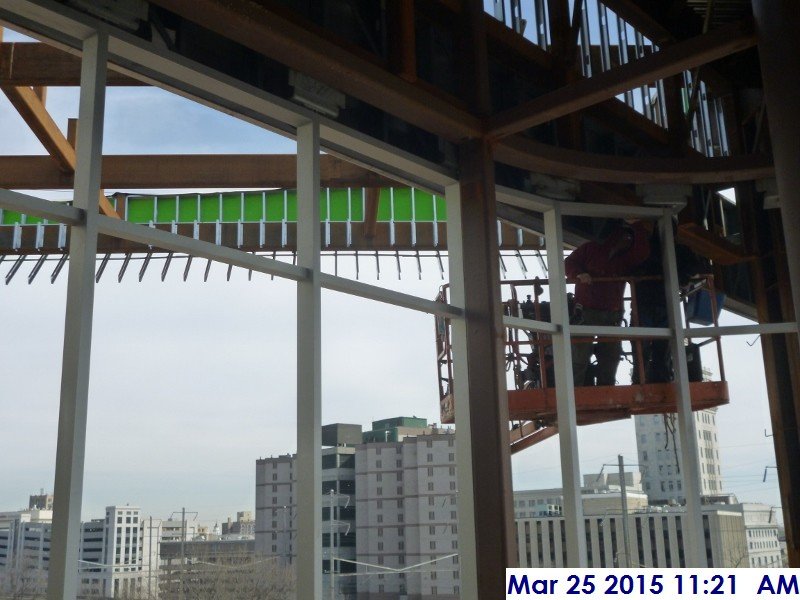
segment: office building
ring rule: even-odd
[[[685,499],[679,466],[681,461],[681,448],[674,414],[666,415],[639,415],[634,417],[639,465],[644,489],[653,504],[663,504],[671,502],[683,503]],[[694,412],[701,480],[701,495],[717,495],[723,491],[716,418],[716,408]]]

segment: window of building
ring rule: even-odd
[[[382,461],[380,460],[376,460],[376,468],[382,468]]]
[[[433,491],[434,489],[434,483],[432,482],[428,482],[427,487],[428,491]]]
[[[432,453],[428,453],[427,456],[427,462],[433,462],[433,455]]]
[[[429,511],[429,518],[430,520],[434,520],[435,518],[435,512],[433,511]]]

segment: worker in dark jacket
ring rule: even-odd
[[[669,326],[667,313],[666,292],[663,277],[663,259],[660,235],[656,227],[650,238],[650,255],[636,270],[636,276],[658,277],[654,279],[647,279],[636,283],[636,303],[639,326],[660,328]],[[673,381],[673,370],[669,339],[646,339],[641,341],[643,363],[646,383],[659,383]],[[675,243],[675,250],[678,281],[681,288],[687,285],[693,277],[709,272],[710,266],[706,261],[684,245]],[[639,383],[638,356],[634,355],[633,383]],[[673,220],[673,237],[677,232],[676,224]],[[670,293],[677,294],[678,290],[671,290]]]
[[[599,278],[623,278],[630,275],[649,256],[649,236],[644,224],[638,221],[627,221],[615,227],[606,239],[600,242],[590,241],[580,246],[565,259],[565,270],[568,278],[576,280],[573,324],[620,326],[624,315],[623,299],[626,281],[594,281]],[[597,360],[596,385],[614,385],[622,348],[619,341],[598,343],[594,352]],[[575,386],[590,385],[594,383],[587,375],[593,348],[591,342],[573,345],[573,369]]]

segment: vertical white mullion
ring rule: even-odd
[[[85,212],[85,223],[71,227],[69,254],[70,262],[67,291],[54,494],[54,511],[48,584],[48,600],[72,600],[77,597],[78,568],[88,397],[98,224],[98,201],[100,182],[108,40],[105,33],[96,33],[83,42],[76,170],[74,188],[74,205]]]
[[[572,362],[572,352],[563,251],[563,227],[560,207],[556,205],[553,209],[546,211],[544,216],[552,322],[560,326],[559,331],[552,335],[560,451],[564,505],[563,510],[566,528],[567,566],[583,568],[588,567],[585,534],[585,526],[581,493],[580,468],[577,433],[577,423]]]
[[[686,498],[686,518],[684,530],[686,537],[686,567],[703,568],[708,567],[703,529],[701,498],[701,482],[695,421],[692,409],[684,340],[684,327],[682,318],[681,305],[678,294],[679,287],[671,213],[666,211],[659,221],[659,231],[662,242],[664,277],[669,325],[672,331],[671,348],[673,359],[679,438],[681,449],[681,473],[684,493]]]
[[[459,564],[461,584],[461,597],[465,600],[477,598],[478,581],[477,564],[477,535],[475,523],[476,510],[475,506],[472,433],[470,426],[470,396],[467,357],[466,320],[462,317],[453,317],[451,321],[451,342],[453,350],[453,393],[455,401],[456,442],[456,456],[458,479],[458,524]],[[447,215],[448,267],[450,275],[450,304],[463,309],[465,305],[464,271],[461,192],[460,184],[453,184],[445,188],[445,200],[447,204]]]
[[[297,598],[320,600],[322,596],[321,487],[321,295],[320,275],[321,262],[319,153],[320,149],[319,124],[314,121],[297,128],[297,264],[310,270],[310,278],[297,284],[297,496],[298,501],[297,572],[304,574],[297,580]]]

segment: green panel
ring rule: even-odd
[[[197,212],[197,198],[190,196],[182,196],[179,200],[179,205],[178,222],[192,222],[196,220],[198,216]]]
[[[331,205],[331,213],[330,220],[337,222],[346,222],[349,216],[351,220],[356,220],[353,214],[356,203],[360,211],[361,206],[360,195],[360,190],[353,190],[350,197],[351,207],[350,213],[348,216],[348,193],[347,189],[331,189],[330,193]]]
[[[45,220],[41,218],[36,216],[26,215],[25,218],[25,223],[28,224],[32,225],[45,222],[43,221]]]
[[[394,188],[394,221],[409,222],[412,220],[411,198],[411,192],[410,188]]]
[[[2,222],[3,224],[12,225],[16,223],[22,223],[23,219],[23,215],[20,213],[12,211],[4,210]]]
[[[201,196],[201,207],[200,211],[201,215],[200,221],[204,222],[215,222],[220,218],[219,209],[219,196],[216,194],[208,196]]]
[[[223,194],[223,215],[222,220],[226,222],[237,222],[241,217],[241,193],[235,193],[231,194]]]
[[[433,196],[426,192],[419,190],[415,190],[415,217],[417,222],[431,222],[434,220],[433,201]]]
[[[266,222],[279,222],[283,219],[284,209],[284,195],[283,191],[267,192]]]
[[[291,190],[288,192],[287,213],[287,221],[292,222],[296,222],[297,218],[297,195],[295,190]]]
[[[154,213],[154,197],[138,196],[136,197],[128,197],[128,220],[132,222],[141,223],[148,223],[153,219]]]
[[[156,198],[157,206],[157,222],[162,223],[170,223],[174,220],[177,220],[176,201],[176,197],[165,196]]]
[[[262,216],[262,193],[258,192],[249,192],[245,194],[245,207],[243,220],[250,222],[257,222],[261,220]]]
[[[438,221],[441,222],[446,221],[447,212],[446,205],[446,199],[442,196],[436,196],[437,216]]]
[[[379,195],[377,218],[378,221],[389,221],[391,218],[391,196],[389,188],[382,188]]]

